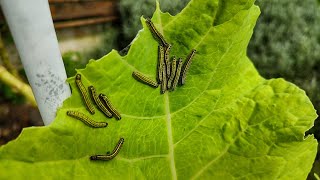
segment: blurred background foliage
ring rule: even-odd
[[[261,14],[257,22],[254,33],[247,50],[248,55],[262,76],[268,79],[281,77],[289,81],[294,83],[306,91],[317,110],[320,110],[320,0],[262,0],[257,0],[256,3],[261,9]],[[98,59],[105,55],[113,49],[121,50],[125,50],[141,28],[140,16],[151,17],[155,9],[155,0],[137,0],[133,1],[123,0],[118,0],[119,21],[111,23],[106,23],[102,26],[101,43],[86,51],[79,50],[79,51],[74,50],[63,52],[63,57],[68,77],[72,76],[76,73],[75,69],[84,68],[89,59]],[[174,15],[181,11],[190,0],[157,0],[160,2],[162,11]],[[1,99],[5,98],[13,103],[20,102],[21,97],[15,98],[15,94],[10,92],[11,89],[0,83],[0,91]],[[320,124],[319,117],[315,122],[315,126],[307,133],[314,134],[317,139],[320,140]],[[312,172],[320,172],[319,156],[316,161]]]
[[[118,23],[107,24],[103,27],[105,30],[102,37],[102,43],[97,47],[84,52],[73,51],[69,51],[63,54],[63,59],[65,64],[68,77],[73,76],[75,72],[74,68],[84,68],[86,63],[91,59],[98,59],[105,55],[113,49],[119,50],[120,51],[126,48],[134,38],[142,27],[140,20],[141,16],[148,17],[152,17],[153,13],[155,9],[156,0],[138,0],[132,1],[124,0],[120,0],[118,6],[120,19]],[[179,13],[187,4],[191,0],[158,0],[161,5],[161,10],[164,12],[168,12],[172,15]]]

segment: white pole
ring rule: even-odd
[[[44,124],[47,125],[51,123],[55,117],[57,108],[62,105],[62,102],[71,94],[70,89],[66,81],[66,73],[59,49],[48,2],[47,0],[0,0],[0,3],[4,14],[10,29],[17,48],[28,79],[36,99]]]

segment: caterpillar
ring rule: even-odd
[[[176,72],[176,62],[177,62],[175,57],[174,56],[171,64],[171,72],[168,82],[167,88],[170,89],[171,89],[172,85],[172,83],[174,79]]]
[[[158,83],[161,83],[162,81],[162,73],[163,69],[162,64],[164,64],[164,47],[160,45],[159,47],[158,45],[158,69],[157,67],[158,72],[157,75]]]
[[[108,117],[111,118],[112,116],[111,112],[105,107],[101,101],[96,93],[96,91],[94,87],[93,86],[89,86],[89,88],[88,88],[91,93],[92,97],[94,101],[102,112]]]
[[[85,103],[87,108],[91,114],[95,114],[95,111],[93,106],[90,101],[90,98],[89,97],[86,89],[82,83],[81,79],[81,75],[79,74],[77,74],[75,78],[76,84],[77,86],[80,91]]]
[[[108,161],[114,158],[119,152],[124,142],[124,138],[120,138],[120,139],[115,147],[111,153],[112,154],[102,155],[96,155],[90,156],[90,160],[101,160]]]
[[[175,74],[175,77],[172,84],[171,89],[172,91],[175,90],[176,87],[178,83],[180,76],[182,65],[182,60],[183,59],[179,58],[176,66],[177,66]]]
[[[163,94],[164,94],[167,89],[167,77],[165,68],[165,64],[163,64],[162,67],[164,70],[162,72],[162,77],[161,88],[160,93]]]
[[[188,55],[184,64],[183,65],[181,72],[180,83],[181,85],[185,84],[186,75],[189,69],[192,62],[192,58],[193,58],[196,52],[196,51],[194,48],[189,55]]]
[[[99,94],[99,97],[100,99],[106,106],[115,117],[118,121],[119,120],[121,119],[121,115],[120,114],[113,106],[107,96],[103,94]]]
[[[170,75],[170,61],[169,63],[170,56],[169,58],[171,48],[171,44],[168,44],[168,46],[165,50],[165,57],[166,71],[167,79]]]
[[[138,71],[134,71],[132,74],[133,77],[139,81],[152,87],[157,88],[159,84],[155,81],[154,81],[148,77],[145,76],[145,75]]]
[[[106,122],[97,122],[93,120],[92,120],[84,114],[76,111],[67,111],[67,115],[71,117],[75,118],[81,121],[87,125],[94,128],[100,128],[105,127],[109,124]]]
[[[167,47],[167,43],[168,44],[165,40],[161,33],[156,29],[152,21],[148,18],[146,20],[146,24],[147,24],[151,32],[154,37],[163,47]]]

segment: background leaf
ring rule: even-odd
[[[131,77],[133,71],[138,70],[156,79],[157,45],[142,17],[143,28],[132,43],[127,55],[121,56],[114,50],[99,60],[89,62],[86,68],[78,71],[82,75],[85,86],[94,85],[99,93],[107,94],[116,108],[121,112],[122,120],[106,119],[100,111],[93,116],[87,112],[74,82],[74,77],[68,79],[73,91],[72,96],[65,101],[63,107],[58,111],[56,120],[49,126],[40,128],[26,128],[18,139],[0,148],[0,178],[19,177],[50,177],[91,178],[106,177],[114,179],[177,179],[193,179],[197,178],[226,179],[238,178],[255,179],[305,179],[315,158],[317,143],[313,136],[304,137],[304,133],[313,125],[313,121],[317,116],[311,103],[303,91],[282,79],[265,80],[259,75],[246,55],[246,49],[259,13],[259,8],[253,5],[254,0],[236,0],[222,1],[214,0],[198,1],[192,0],[182,12],[173,17],[157,8],[151,20],[173,46],[170,54],[185,58],[193,47],[197,52],[187,77],[186,84],[172,92],[161,95],[159,89],[154,89],[140,83]],[[79,121],[66,116],[66,110],[80,111],[97,120],[107,120],[109,124],[108,128],[95,129],[89,128]],[[125,142],[119,154],[114,160],[107,162],[93,162],[89,160],[90,155],[103,154],[113,149],[120,137],[124,137]]]

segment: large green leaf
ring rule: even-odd
[[[68,81],[73,89],[72,96],[65,101],[63,106],[58,112],[55,121],[47,127],[25,129],[18,139],[0,148],[0,178],[15,177],[19,178],[36,177],[59,178],[64,177],[73,178],[148,179],[299,179],[305,179],[310,170],[316,154],[317,143],[313,136],[305,137],[304,133],[311,127],[316,116],[315,110],[304,92],[294,85],[281,79],[264,80],[258,73],[246,55],[246,49],[259,13],[259,8],[253,5],[254,0],[192,0],[182,12],[174,17],[157,9],[152,20],[168,41],[173,44],[172,54],[184,58],[194,48],[197,52],[184,86],[179,87],[174,91],[161,95],[159,89],[154,89],[136,81],[131,75],[134,70],[138,70],[156,79],[157,43],[153,38],[142,17],[143,30],[139,32],[126,56],[120,56],[117,51],[113,51],[99,60],[90,62],[85,69],[77,71],[83,75],[83,82],[86,86],[94,85],[98,91],[107,94],[114,105],[122,113],[122,120],[109,119],[107,128],[93,129],[65,115],[67,110],[76,110],[88,114],[72,77]],[[103,154],[112,150],[120,137],[126,138],[123,147],[117,157],[111,161],[103,162],[93,162],[89,160],[90,155]],[[107,119],[98,110],[92,118],[102,121]]]

